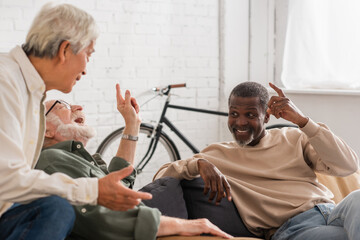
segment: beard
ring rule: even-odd
[[[236,134],[234,132],[232,133],[233,137],[236,142],[240,147],[244,147],[251,143],[254,139],[254,132],[251,128],[250,130],[251,132],[249,138],[244,140],[245,139],[238,139],[236,138]]]
[[[57,131],[61,134],[60,135],[67,139],[71,139],[76,140],[82,142],[86,142],[92,138],[96,135],[96,132],[94,128],[90,126],[83,125],[79,125],[75,123],[71,123],[67,124],[62,123],[57,127]]]
[[[82,142],[84,145],[92,138],[96,135],[96,132],[94,128],[90,126],[78,124],[79,123],[74,122],[66,124],[62,122],[60,118],[56,115],[50,113],[47,117],[47,121],[51,122],[53,124],[57,127],[56,131],[63,137],[68,140],[74,140]],[[84,118],[85,119],[83,115],[78,113],[73,113],[71,117],[73,121],[74,120],[80,117]]]

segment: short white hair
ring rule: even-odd
[[[70,4],[62,4],[56,5],[53,3],[47,3],[42,8],[38,14],[34,19],[26,38],[26,43],[22,46],[27,55],[31,55],[42,58],[46,57],[51,59],[57,55],[60,44],[65,40],[69,41],[72,51],[76,54],[91,44],[91,42],[95,41],[99,35],[99,30],[92,16],[86,12]]]

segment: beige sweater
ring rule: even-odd
[[[318,182],[314,171],[331,175],[342,176],[348,175],[356,171],[358,167],[359,160],[355,152],[340,139],[336,136],[323,124],[318,124],[310,120],[303,129],[291,128],[285,128],[268,130],[266,134],[256,146],[250,146],[240,147],[234,142],[217,143],[209,146],[200,153],[195,155],[191,158],[164,165],[154,177],[172,176],[181,179],[192,179],[199,176],[197,160],[203,158],[214,164],[227,178],[231,186],[233,200],[244,222],[251,232],[259,236],[263,235],[269,230],[273,230],[279,227],[288,219],[313,207],[318,203],[331,203],[332,193],[324,186]]]

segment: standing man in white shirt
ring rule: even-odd
[[[87,13],[69,4],[54,5],[46,3],[34,20],[28,34],[24,45],[15,47],[7,54],[0,56],[0,176],[0,239],[64,239],[72,229],[74,218],[74,213],[71,206],[65,199],[74,204],[98,204],[114,210],[125,210],[130,209],[139,204],[142,199],[151,199],[151,194],[132,191],[121,184],[120,180],[134,171],[131,167],[108,175],[100,179],[94,178],[83,178],[73,179],[64,174],[58,173],[47,175],[42,171],[33,169],[39,156],[43,142],[45,125],[44,116],[44,99],[48,90],[55,89],[66,93],[70,92],[75,84],[86,72],[86,66],[89,59],[94,50],[94,45],[99,33],[94,19]]]

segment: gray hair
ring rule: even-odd
[[[86,12],[70,4],[65,4],[55,5],[52,3],[47,3],[42,8],[34,20],[26,38],[26,42],[22,47],[26,54],[41,58],[46,57],[51,59],[57,55],[60,44],[65,40],[69,41],[72,51],[76,54],[91,44],[91,42],[96,40],[99,35],[99,30],[92,16]]]
[[[261,106],[262,106],[265,111],[267,108],[267,104],[269,100],[269,94],[266,88],[260,84],[256,82],[247,81],[239,84],[234,88],[230,94],[228,101],[229,105],[231,96],[242,97],[259,97]]]

